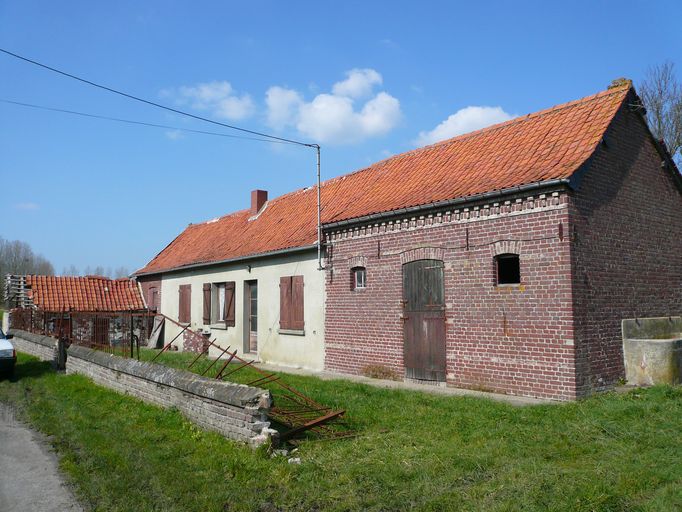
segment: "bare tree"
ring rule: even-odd
[[[72,264],[68,267],[64,267],[63,272],[62,270],[62,275],[69,276],[79,276],[80,274],[76,266]]]
[[[678,80],[675,74],[674,63],[667,61],[661,64],[649,68],[645,78],[640,87],[640,95],[647,110],[647,120],[652,131],[657,138],[664,141],[671,155],[679,167],[682,163],[682,84]]]
[[[123,266],[117,268],[116,269],[113,276],[115,278],[123,278],[128,277],[129,273],[128,268]]]
[[[0,288],[2,295],[4,295],[5,281],[6,274],[16,274],[21,275],[25,274],[54,275],[54,270],[53,265],[45,258],[42,255],[34,253],[29,244],[18,240],[11,241],[5,240],[0,237]]]

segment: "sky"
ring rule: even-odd
[[[339,2],[119,1],[115,2],[0,0],[0,48],[133,95],[232,125],[322,146],[322,179],[345,174],[400,152],[601,91],[615,78],[626,77],[639,84],[650,66],[671,60],[682,78],[681,1],[511,2],[405,1]],[[167,128],[127,124],[19,106],[0,101],[0,176],[2,183],[0,238],[23,240],[53,263],[58,274],[69,266],[141,268],[188,225],[249,207],[251,189],[267,189],[271,198],[315,183],[315,153],[311,148],[182,131],[199,130],[232,135],[239,133],[132,101],[0,54],[0,99],[161,125]]]

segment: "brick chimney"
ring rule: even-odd
[[[251,207],[250,211],[251,215],[256,215],[267,201],[268,197],[268,192],[264,190],[257,190],[259,189],[251,191]]]

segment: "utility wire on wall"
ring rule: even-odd
[[[321,251],[322,238],[321,219],[321,149],[319,144],[304,142],[272,135],[266,133],[239,127],[187,112],[139,97],[86,79],[50,66],[7,50],[0,47],[0,52],[15,58],[53,72],[120,96],[184,116],[216,125],[274,141],[307,147],[315,149],[317,158],[317,243],[318,269],[323,270]]]

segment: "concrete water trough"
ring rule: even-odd
[[[680,384],[682,380],[682,317],[678,316],[665,317],[626,319],[622,320],[623,348],[627,384],[645,386],[660,384]]]

